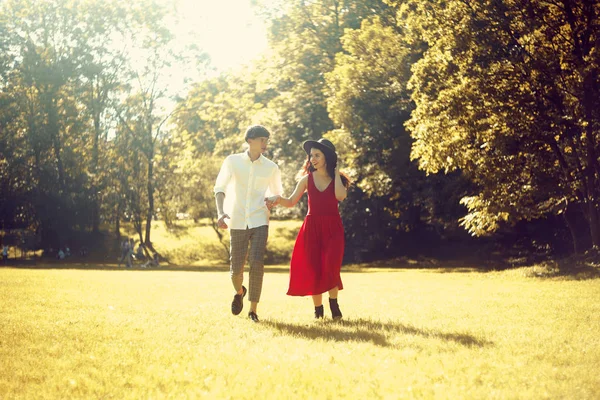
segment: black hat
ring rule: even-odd
[[[264,126],[260,125],[255,125],[248,127],[248,128],[245,133],[245,138],[246,142],[249,139],[261,137],[270,137],[270,133],[269,132]]]
[[[321,150],[324,154],[329,164],[335,168],[337,164],[337,156],[335,147],[332,142],[326,139],[322,138],[317,141],[311,140],[305,141],[302,146],[307,154],[310,155],[310,151],[313,147]]]

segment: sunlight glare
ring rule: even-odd
[[[192,40],[199,40],[196,44],[210,55],[212,66],[221,71],[231,69],[248,62],[265,50],[267,46],[266,28],[263,22],[255,15],[249,0],[175,0],[178,14],[181,19],[179,25],[173,28],[177,36],[188,37]]]

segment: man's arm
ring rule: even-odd
[[[281,176],[281,172],[278,166],[277,166],[274,171],[270,180],[269,183],[268,191],[270,195],[282,195],[283,193],[283,189]]]
[[[229,164],[230,160],[229,157],[224,160],[219,173],[217,177],[214,189],[217,210],[218,216],[218,220],[217,224],[219,228],[226,229],[228,228],[227,224],[224,221],[225,218],[230,218],[224,211],[224,206],[225,192],[228,184],[231,178],[231,170]]]
[[[225,218],[231,218],[226,214],[224,212],[223,208],[225,196],[224,192],[220,192],[215,194],[218,217],[217,226],[222,229],[228,229],[228,225],[224,222]]]

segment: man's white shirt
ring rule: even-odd
[[[283,191],[280,171],[277,164],[261,155],[258,159],[252,162],[247,152],[229,155],[224,161],[219,172],[214,189],[215,194],[221,192],[226,195],[225,211],[231,218],[228,224],[231,229],[239,229],[254,228],[268,224],[270,213],[265,204],[265,197],[273,195],[281,195]]]

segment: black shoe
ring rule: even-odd
[[[240,314],[243,308],[243,299],[245,296],[247,292],[246,288],[242,285],[243,293],[244,294],[238,294],[234,295],[234,298],[231,305],[231,311],[233,315],[237,315]]]
[[[314,313],[315,319],[319,319],[324,317],[324,308],[322,304],[321,306],[315,307],[315,311]]]
[[[259,321],[259,319],[256,313],[252,311],[251,310],[248,314],[248,316],[253,322],[258,323]]]
[[[342,312],[341,312],[338,304],[337,299],[329,299],[330,309],[331,309],[332,317],[334,320],[341,319],[342,317]]]

